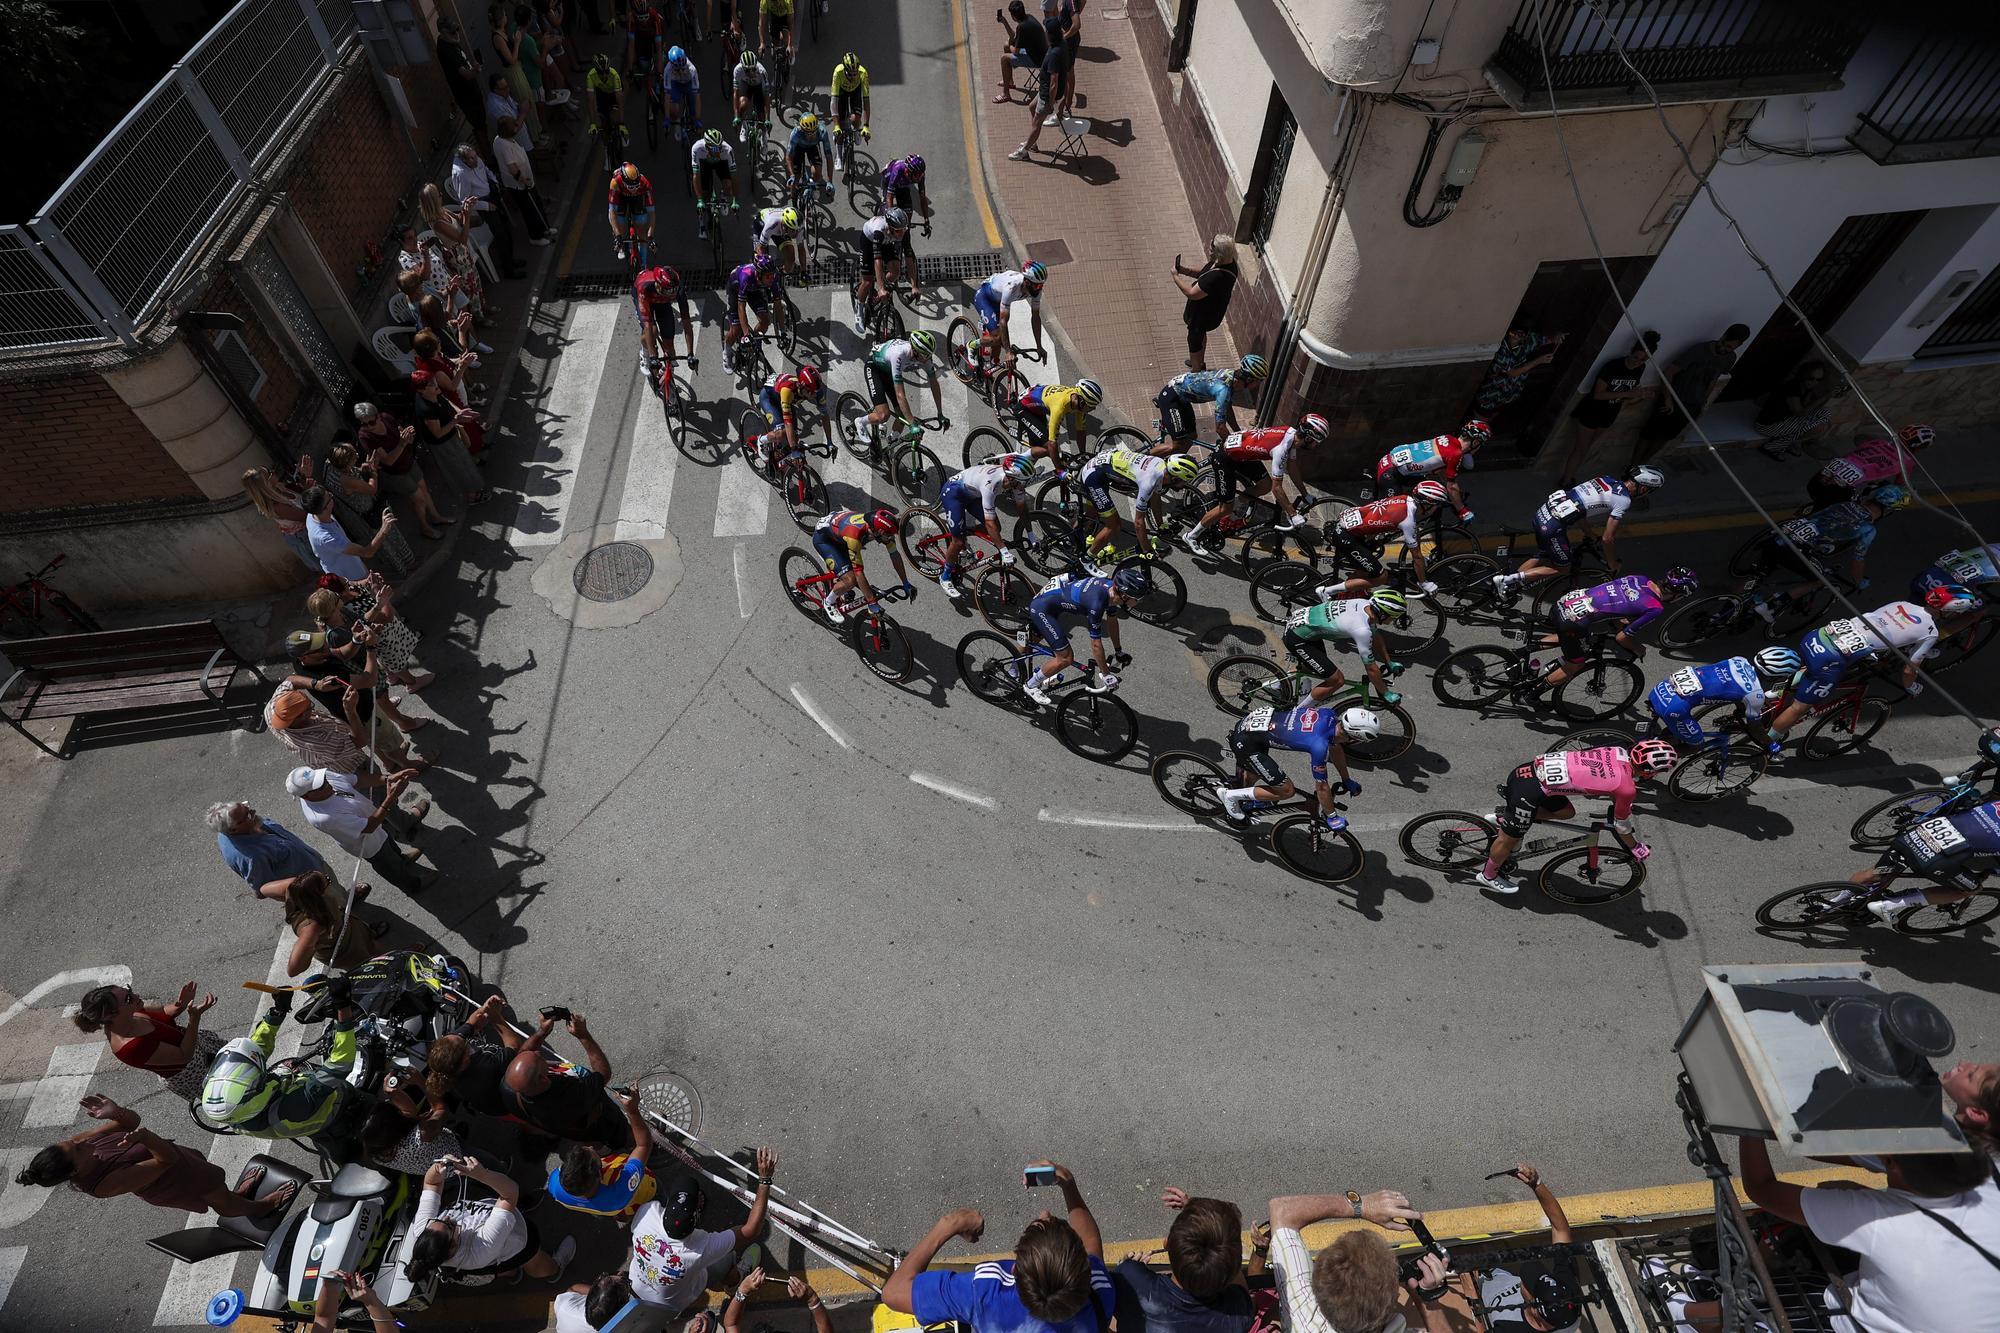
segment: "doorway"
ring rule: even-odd
[[[1610,338],[1620,351],[1624,345],[1611,337],[1622,314],[1605,281],[1604,267],[1595,259],[1545,262],[1539,266],[1507,327],[1545,335],[1566,334],[1550,365],[1530,373],[1526,386],[1515,400],[1492,414],[1497,458],[1532,458],[1540,449],[1570,405],[1575,388],[1595,370],[1594,355]],[[1606,262],[1619,292],[1629,303],[1653,265],[1654,255],[1609,258]]]

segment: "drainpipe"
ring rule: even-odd
[[[1347,119],[1354,91],[1349,86],[1341,85],[1333,132],[1336,139],[1345,130],[1349,141],[1343,142],[1328,180],[1308,247],[1306,261],[1283,316],[1277,340],[1269,357],[1273,365],[1258,404],[1259,420],[1274,420],[1303,329],[1311,311],[1344,202],[1344,173],[1365,124],[1365,114],[1357,114],[1352,124]]]

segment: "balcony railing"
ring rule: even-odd
[[[1648,100],[1641,83],[1619,52],[1665,97],[1681,100],[1718,100],[1825,90],[1841,86],[1842,72],[1866,31],[1866,20],[1851,0],[1827,0],[1811,5],[1781,0],[1524,0],[1485,71],[1506,102],[1522,111],[1547,110],[1551,92],[1561,108],[1632,104]],[[1547,42],[1546,76],[1541,48]]]
[[[2000,155],[2000,46],[1960,34],[1949,36],[1941,34],[1921,39],[1866,113],[1849,140],[1875,161],[1884,165]]]

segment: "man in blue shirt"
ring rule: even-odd
[[[1169,1188],[1162,1200],[1178,1212],[1165,1240],[1169,1271],[1164,1275],[1138,1258],[1126,1258],[1111,1272],[1117,1300],[1119,1333],[1247,1333],[1254,1319],[1254,1304],[1244,1278],[1241,1213],[1233,1203],[1212,1198],[1188,1197],[1184,1190]]]
[[[225,862],[256,893],[264,884],[317,870],[337,879],[322,856],[296,835],[275,822],[264,819],[245,801],[213,803],[206,814],[207,825],[216,835],[217,846]]]
[[[965,1321],[975,1333],[1097,1333],[1109,1325],[1116,1302],[1103,1258],[1100,1232],[1068,1168],[1044,1161],[1040,1166],[1052,1167],[1067,1215],[1061,1219],[1046,1211],[1029,1224],[1016,1244],[1013,1260],[983,1263],[970,1272],[925,1271],[937,1252],[955,1235],[974,1242],[983,1234],[984,1218],[976,1209],[961,1209],[945,1215],[902,1261],[883,1290],[883,1304],[928,1325],[952,1320]]]

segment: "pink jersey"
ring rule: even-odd
[[[1531,761],[1531,766],[1545,793],[1612,798],[1614,820],[1628,821],[1637,792],[1628,751],[1621,747],[1599,747],[1580,751],[1566,751],[1543,754]]]
[[[1916,457],[1902,445],[1885,439],[1876,439],[1864,443],[1848,454],[1830,462],[1822,469],[1821,478],[1832,484],[1858,488],[1901,477],[1906,459],[1913,466]]]

